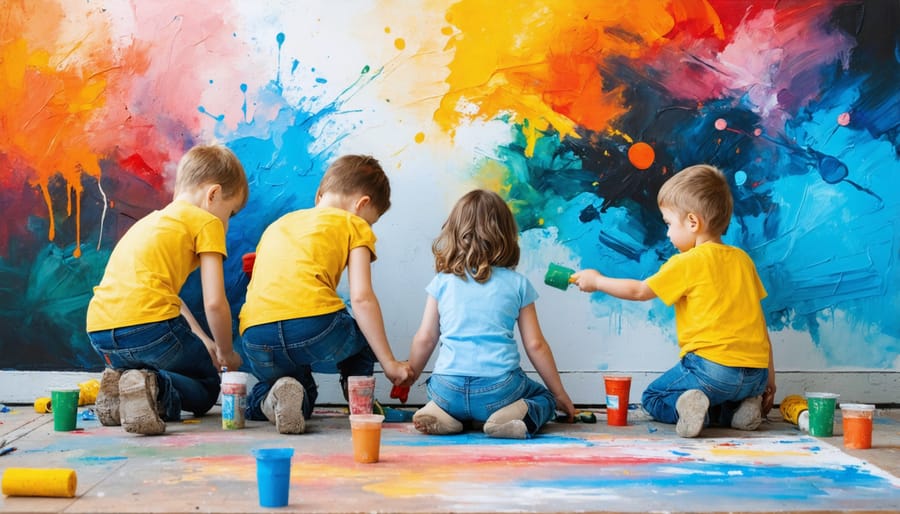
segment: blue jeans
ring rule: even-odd
[[[521,368],[498,377],[474,377],[434,374],[427,380],[427,391],[429,399],[454,418],[462,422],[471,420],[484,422],[496,411],[523,398],[528,406],[526,424],[530,435],[534,435],[541,427],[555,417],[556,402],[552,393],[543,385],[527,377]]]
[[[118,369],[147,369],[157,372],[158,393],[157,400],[161,419],[167,421],[180,421],[182,410],[191,412],[197,416],[205,414],[216,402],[220,389],[220,377],[204,344],[191,330],[186,320],[180,316],[169,320],[88,333],[92,346],[104,360],[107,367]]]
[[[258,381],[248,395],[246,418],[253,420],[267,420],[260,407],[274,383],[282,377],[292,377],[298,380],[305,389],[302,411],[305,418],[311,417],[317,395],[317,387],[311,372],[328,373],[340,373],[343,385],[346,376],[363,375],[372,375],[376,358],[356,322],[346,309],[331,314],[273,322],[247,328],[242,335],[243,348],[252,372]]]
[[[658,421],[669,423],[676,423],[678,419],[676,403],[680,395],[689,389],[699,389],[708,397],[710,404],[706,425],[730,427],[732,417],[742,400],[759,395],[763,393],[768,379],[768,368],[747,368],[723,366],[691,353],[687,353],[679,363],[652,382],[642,394],[642,407]]]

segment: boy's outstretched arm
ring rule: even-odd
[[[242,360],[239,354],[234,351],[232,317],[224,286],[224,277],[222,261],[222,255],[212,252],[205,252],[200,254],[200,270],[204,309],[209,327],[215,344],[216,358],[213,363],[218,367],[225,366],[232,370],[236,370],[242,365]],[[199,329],[199,325],[194,319],[194,323]]]
[[[348,266],[348,274],[351,304],[354,316],[359,327],[380,364],[387,378],[395,385],[400,385],[414,374],[408,363],[397,361],[392,351],[386,335],[382,314],[379,303],[371,283],[371,253],[367,247],[357,247],[350,251]]]
[[[425,366],[436,348],[440,335],[438,306],[435,298],[428,294],[421,323],[419,328],[414,336],[410,351],[409,363],[414,374],[401,385],[410,386],[415,382],[423,371]]]
[[[573,274],[571,278],[572,282],[583,292],[603,292],[621,299],[643,301],[653,299],[657,296],[649,286],[643,281],[632,279],[623,279],[607,277],[592,269],[585,269]]]
[[[518,325],[523,345],[529,360],[535,368],[545,385],[555,397],[558,409],[566,413],[570,422],[574,421],[575,407],[563,385],[550,347],[543,335],[538,320],[534,303],[532,303],[520,310],[518,321]]]

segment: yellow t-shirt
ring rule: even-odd
[[[344,302],[336,292],[342,274],[347,265],[350,251],[358,247],[367,247],[375,261],[375,236],[369,224],[362,218],[342,209],[327,207],[319,207],[287,213],[264,230],[257,248],[252,277],[247,289],[246,299],[239,316],[241,334],[249,327],[273,322],[333,313],[345,308]]]
[[[181,303],[179,293],[188,276],[199,266],[199,253],[211,252],[226,255],[226,242],[224,226],[216,216],[201,208],[182,201],[174,201],[161,210],[154,211],[138,221],[125,233],[112,252],[100,284],[94,288],[94,294],[88,306],[86,323],[88,332],[104,330],[172,319],[179,316]]]
[[[671,257],[646,283],[665,304],[675,306],[676,328],[680,351],[679,358],[690,352],[721,365],[732,367],[763,368],[768,367],[769,349],[764,316],[760,302],[767,294],[750,257],[739,248],[717,243],[704,243],[683,253]]]

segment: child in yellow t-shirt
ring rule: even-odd
[[[608,277],[589,269],[573,274],[572,281],[584,292],[600,291],[626,300],[649,300],[658,297],[669,306],[674,303],[680,362],[651,383],[642,395],[642,406],[655,420],[676,424],[676,432],[683,437],[697,437],[705,425],[728,426],[743,430],[755,430],[772,406],[775,392],[775,375],[771,346],[760,301],[767,295],[750,257],[741,249],[723,244],[722,239],[732,217],[733,201],[725,175],[712,165],[694,165],[683,170],[664,183],[658,194],[658,204],[668,228],[667,236],[681,253],[672,257],[652,276],[643,281]]]
[[[96,403],[97,416],[103,425],[114,426],[121,424],[128,433],[159,434],[165,432],[165,421],[178,421],[182,410],[202,416],[216,403],[220,387],[219,366],[227,366],[237,370],[242,358],[233,350],[232,317],[224,286],[223,259],[226,255],[226,235],[229,219],[247,203],[248,184],[243,167],[235,154],[224,146],[195,146],[183,156],[178,165],[173,202],[137,221],[117,243],[110,257],[100,284],[96,286],[87,310],[86,327],[92,346],[104,359],[106,365]],[[205,312],[212,337],[206,333],[180,298],[179,293],[188,276],[199,266]]]
[[[273,422],[279,433],[304,433],[306,420],[311,416],[317,392],[310,372],[339,373],[344,387],[348,376],[372,374],[376,358],[388,379],[398,385],[413,374],[408,364],[395,360],[386,335],[380,307],[371,283],[371,262],[375,260],[375,237],[371,227],[390,207],[390,187],[388,178],[377,160],[371,156],[345,155],[331,164],[320,182],[314,207],[288,213],[268,226],[260,238],[245,301],[239,316],[244,353],[258,382],[248,396],[246,418]],[[348,274],[351,315],[336,290],[345,268]]]

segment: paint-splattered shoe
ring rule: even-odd
[[[676,403],[676,410],[679,416],[676,426],[676,432],[679,436],[687,438],[697,437],[703,428],[706,416],[709,406],[709,400],[705,394],[701,391],[696,389],[691,389],[681,394]]]
[[[105,368],[100,381],[100,387],[95,400],[95,411],[100,422],[104,426],[117,426],[121,425],[119,403],[119,382],[122,374],[121,370],[117,370],[112,368]]]
[[[526,439],[528,433],[524,418],[527,414],[528,410],[527,403],[521,399],[496,411],[487,419],[484,425],[483,430],[489,437],[513,439]]]
[[[300,382],[291,377],[282,377],[276,381],[261,405],[261,409],[269,421],[275,424],[278,432],[282,434],[301,434],[305,432],[305,421],[302,410],[304,395],[304,389]]]
[[[731,421],[731,427],[739,430],[750,431],[756,430],[762,422],[761,406],[762,402],[762,395],[744,399],[734,414]]]
[[[126,432],[145,435],[157,435],[165,432],[166,425],[159,416],[157,402],[158,389],[156,372],[147,370],[128,370],[123,372],[119,381],[119,407],[122,425]]]
[[[451,416],[431,400],[426,405],[417,411],[413,416],[412,420],[415,427],[418,431],[426,434],[437,435],[444,435],[462,432],[463,428],[462,423]]]

